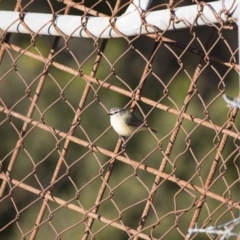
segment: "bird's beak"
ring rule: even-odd
[[[107,115],[113,115],[111,113],[107,113]]]

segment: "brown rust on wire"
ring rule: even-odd
[[[183,103],[183,106],[178,116],[177,121],[175,125],[165,152],[165,156],[162,161],[160,166],[159,169],[160,172],[164,172],[176,140],[180,129],[184,119],[181,115],[186,112],[191,99],[194,95],[196,92],[196,85],[202,66],[203,60],[202,63],[198,65],[187,93]],[[139,223],[137,230],[140,231],[143,229],[145,223],[149,212],[151,208],[152,203],[157,192],[158,188],[161,183],[161,177],[157,176],[154,181],[154,183],[151,189],[150,193],[149,198],[146,204]],[[176,56],[176,58],[181,59],[181,56],[185,53],[189,46],[190,46],[191,42],[190,42],[188,47],[187,45],[180,57]],[[137,240],[139,236],[137,236],[133,239]],[[212,35],[211,38],[212,40]]]
[[[22,144],[22,140],[28,128],[29,124],[30,123],[24,122],[21,132],[21,136],[16,144],[15,149],[15,150],[12,155],[6,174],[9,175],[13,168],[16,160],[19,153],[20,148]],[[46,70],[45,73],[43,73],[40,79],[30,106],[27,115],[27,117],[31,118],[34,112],[36,105],[41,93],[47,74]],[[57,46],[59,39],[59,37],[57,37],[53,45],[52,52],[50,50],[49,54],[48,59],[49,61],[51,59],[53,55],[52,53]],[[1,186],[0,193],[0,197],[1,197],[6,187],[6,183],[7,182],[3,181]],[[47,69],[51,66],[47,64],[46,69]]]
[[[239,139],[240,139],[240,134],[236,133],[235,133],[224,128],[224,126],[222,127],[215,125],[203,119],[198,118],[192,115],[186,114],[188,113],[183,113],[182,116],[184,119],[200,124],[213,130],[218,132],[218,134],[221,133],[225,133],[234,138]],[[100,85],[100,86],[111,90],[121,94],[129,97],[132,98],[132,92],[126,90],[113,85],[103,81],[82,73],[80,76],[87,81]],[[180,111],[178,110],[157,102],[145,97],[135,95],[135,99],[154,107],[173,114],[175,115],[179,115]],[[28,56],[43,62],[43,61],[47,60],[46,59],[28,51],[24,51],[22,48],[18,47],[13,44],[3,43],[3,45],[7,48],[12,49],[18,52],[24,52],[24,54]],[[73,69],[59,63],[53,61],[52,66],[74,75],[79,76],[79,72]]]
[[[229,135],[225,134],[223,135],[218,148],[217,147],[217,152],[214,159],[211,167],[208,174],[204,187],[204,189],[208,189],[210,188],[215,174],[220,161],[221,161],[221,157],[227,140]],[[204,202],[205,204],[206,195],[202,194],[204,195],[201,195],[199,202],[196,207],[196,209],[193,215],[189,228],[194,228],[200,215]],[[230,130],[232,128],[233,124],[238,112],[238,109],[236,108],[231,111],[231,115],[230,117],[226,128]]]
[[[61,152],[60,157],[55,168],[55,170],[52,176],[51,183],[50,181],[51,188],[48,192],[50,195],[54,185],[53,185],[56,180],[61,167],[63,162],[63,160],[67,152],[69,145],[70,141],[66,139],[64,146]],[[47,208],[48,200],[47,200],[45,201],[44,201],[41,207],[35,223],[35,226],[40,226],[40,224],[43,218],[46,208]],[[81,102],[73,120],[73,123],[71,129],[69,130],[70,134],[73,134],[77,125],[75,124],[77,120],[80,113],[80,109],[82,109],[82,106],[85,102],[85,95],[82,96],[83,101]],[[48,59],[51,60],[54,54],[60,39],[60,37],[56,37],[51,50],[49,53],[49,55]],[[40,79],[39,87],[37,87],[37,93],[35,96],[40,96],[40,91],[42,90],[38,90],[38,89],[42,89],[43,84],[46,77],[46,74],[42,76],[42,80]],[[35,227],[33,231],[31,233],[30,240],[34,240],[36,236],[39,229],[39,227]],[[65,15],[69,14],[70,8],[66,8],[64,13]],[[47,69],[51,66],[51,61],[47,66],[46,73]],[[88,90],[86,90],[86,96],[88,93],[89,89],[89,85],[87,85]],[[37,98],[36,101],[33,101],[34,105],[33,104],[33,109],[37,101]],[[97,56],[97,60],[98,58],[100,56]],[[93,76],[95,75],[90,75]]]
[[[217,148],[217,152],[214,159],[210,170],[209,171],[207,178],[205,182],[204,187],[206,189],[210,188],[211,185],[218,166],[221,159],[221,156],[223,152],[228,136],[227,134],[223,134],[222,138],[218,147]],[[200,199],[197,205],[190,224],[189,229],[194,228],[200,215],[202,208],[205,202],[206,196],[201,194]],[[237,115],[238,109],[234,109],[231,113],[230,119],[228,123],[227,124],[226,129],[231,130],[231,128]],[[208,51],[211,45],[212,47],[213,36],[210,36],[210,38],[208,42],[207,43],[206,50]],[[212,30],[215,31],[215,29]]]
[[[205,189],[203,189],[188,182],[179,179],[174,176],[161,172],[160,171],[137,162],[128,158],[121,156],[121,152],[117,154],[97,146],[73,136],[70,135],[55,128],[51,127],[40,121],[37,121],[22,115],[13,111],[10,111],[1,106],[0,107],[0,112],[5,113],[6,115],[15,117],[21,120],[29,123],[55,135],[61,136],[63,138],[69,139],[70,141],[88,148],[95,152],[101,153],[113,159],[115,158],[120,161],[133,166],[138,169],[144,170],[154,175],[156,175],[171,181],[182,187],[182,186],[196,191],[224,203],[230,206],[234,206],[236,208],[240,208],[239,203],[235,203],[235,202],[229,199],[224,198]]]
[[[211,185],[218,166],[221,159],[221,156],[223,152],[224,148],[225,145],[229,135],[225,134],[222,137],[222,138],[218,147],[217,148],[217,152],[215,157],[208,175],[204,185],[205,190],[206,189],[210,188]],[[205,202],[206,197],[205,195],[201,195],[199,201],[197,205],[190,224],[189,229],[194,228],[200,215],[202,208]],[[230,121],[227,124],[226,128],[230,130],[236,117],[238,110],[239,109],[234,109],[231,113]],[[207,51],[210,49],[210,45],[212,49],[213,47],[213,42],[212,44],[213,39],[213,35],[212,35],[207,43],[206,49]],[[215,30],[216,29],[213,29],[213,33]],[[185,237],[188,238],[188,237],[189,236]]]
[[[4,37],[4,31],[1,30],[0,36],[0,40],[7,43],[9,42],[11,35],[11,33],[7,33]],[[1,64],[6,50],[5,48],[1,47],[0,52],[0,62]],[[18,0],[14,9],[14,11],[19,11],[19,10],[21,7],[21,5],[19,1]]]
[[[16,144],[15,149],[10,160],[6,173],[6,174],[9,178],[11,172],[13,168],[18,155],[20,149],[22,145],[22,138],[27,130],[29,124],[25,122],[24,123],[21,131],[21,135],[19,139]],[[39,84],[36,89],[36,92],[34,96],[31,104],[29,108],[29,110],[27,114],[27,117],[32,117],[37,102],[46,77],[46,73],[42,75],[42,76],[40,79]],[[0,188],[0,198],[1,198],[3,194],[7,184],[5,181],[3,181]],[[0,56],[1,62],[2,60],[6,49],[2,47],[1,49]],[[15,9],[15,11],[21,8],[21,6],[19,2],[17,2]],[[7,34],[6,39],[7,37],[6,41],[9,41],[10,39],[10,34]],[[52,55],[50,51],[48,58],[52,58]],[[57,44],[56,45],[54,44],[55,48]]]
[[[107,184],[109,181],[115,164],[116,158],[113,158],[109,163],[108,169],[107,170],[103,178],[103,181],[100,187],[97,197],[95,201],[95,206],[92,210],[92,212],[97,213],[98,209],[99,209],[100,203],[106,190]],[[90,233],[90,230],[92,227],[95,219],[90,217],[87,222],[86,225],[82,239],[82,240],[86,240],[88,237]],[[119,139],[114,150],[114,152],[115,154],[119,153],[123,142],[121,138],[119,138]],[[121,0],[118,0],[115,5],[112,15],[114,16],[117,13],[121,3]]]
[[[81,11],[83,11],[83,13],[85,13],[89,14],[93,16],[102,17],[108,17],[108,15],[106,15],[97,11],[93,10],[95,9],[89,8],[80,3],[73,2],[72,0],[64,0],[62,1],[65,5],[66,3],[66,8],[73,8],[77,9]]]
[[[83,208],[82,208],[71,203],[75,198],[68,200],[70,201],[65,201],[60,198],[50,195],[52,194],[46,193],[42,196],[42,191],[26,184],[20,181],[14,179],[10,179],[4,175],[0,173],[0,179],[7,181],[10,185],[10,183],[14,185],[13,190],[15,187],[19,187],[30,192],[36,194],[34,195],[39,195],[39,198],[34,201],[36,201],[42,199],[54,202],[60,205],[58,206],[61,207],[66,207],[70,209],[80,213],[84,215],[84,216],[88,216],[107,224],[108,224],[117,228],[123,231],[125,231],[132,234],[136,234],[138,232],[135,230],[123,225],[116,222],[118,219],[111,220],[106,218],[91,211],[88,211]],[[140,233],[140,237],[144,239],[151,240],[158,240],[155,238],[151,238],[147,235],[143,233]],[[18,219],[14,219],[13,222],[17,220]],[[34,227],[34,231],[36,228],[38,227]]]
[[[150,73],[152,69],[152,63],[154,59],[156,53],[161,43],[160,41],[158,42],[156,41],[154,45],[151,53],[146,65],[138,86],[136,93],[136,95],[139,95],[140,97],[143,88],[148,76]],[[130,109],[133,112],[137,104],[137,103],[136,99],[133,99]],[[138,233],[137,235],[135,235],[134,239],[137,239],[139,235]],[[142,227],[136,229],[138,230],[136,231],[141,231],[142,229]],[[144,219],[146,219],[145,217],[144,215]],[[141,218],[140,223],[142,219],[143,218]],[[148,199],[147,203],[149,201]],[[140,226],[142,226],[141,224]]]
[[[188,46],[188,45],[175,40],[170,39],[162,36],[160,36],[160,38],[163,42],[163,43],[174,46],[180,49],[182,49],[199,56],[204,57],[205,55],[205,53],[201,50],[197,49],[193,47]],[[238,71],[240,70],[240,65],[235,62],[228,62],[224,60],[209,54],[208,57],[209,59],[213,61],[221,64],[228,67],[233,68]],[[157,33],[153,34],[148,34],[147,36],[154,39],[159,38],[159,34],[155,34]]]
[[[84,216],[79,222],[59,232],[55,229],[58,238],[64,233],[76,226],[81,224],[85,224],[85,231],[83,235],[83,239],[87,239],[90,235],[93,239],[102,229],[112,226],[124,232],[131,238],[155,239],[154,232],[155,227],[170,214],[175,214],[175,223],[160,236],[164,238],[168,233],[174,229],[183,235],[178,225],[181,216],[188,211],[196,207],[195,213],[192,218],[191,227],[196,223],[200,215],[204,201],[206,196],[219,201],[231,209],[239,209],[239,203],[235,202],[230,199],[224,198],[225,194],[221,196],[208,190],[214,184],[213,179],[220,162],[224,147],[229,136],[233,137],[235,141],[240,138],[238,131],[234,132],[231,130],[237,113],[237,109],[232,112],[231,118],[227,124],[222,126],[218,126],[213,123],[209,117],[207,107],[204,107],[206,116],[204,120],[185,113],[192,96],[197,93],[198,94],[195,84],[202,68],[201,63],[196,70],[181,109],[170,108],[159,101],[155,101],[141,96],[141,90],[146,82],[147,76],[151,69],[151,63],[154,52],[151,53],[136,92],[127,91],[122,88],[109,84],[106,78],[104,81],[95,78],[95,70],[88,75],[78,71],[72,69],[53,61],[49,54],[48,58],[43,58],[39,50],[39,56],[19,47],[12,44],[8,44],[6,39],[2,44],[2,52],[12,50],[21,53],[19,57],[13,61],[13,67],[0,78],[2,79],[13,70],[17,71],[16,64],[17,59],[24,55],[31,57],[45,63],[46,68],[53,66],[77,77],[82,77],[86,83],[84,91],[72,122],[72,126],[67,133],[58,130],[46,125],[41,121],[35,121],[31,114],[26,116],[13,111],[13,110],[21,100],[29,96],[30,92],[26,91],[26,96],[17,101],[10,110],[2,103],[0,110],[7,116],[4,121],[8,121],[14,129],[19,135],[19,145],[16,145],[15,152],[21,147],[25,132],[19,133],[17,128],[14,124],[13,118],[20,119],[26,124],[27,128],[36,127],[52,133],[58,144],[57,135],[66,141],[57,164],[50,183],[44,191],[39,190],[23,183],[28,176],[35,174],[34,169],[25,178],[20,181],[14,179],[10,180],[11,175],[7,172],[0,175],[4,183],[10,185],[10,191],[2,200],[10,197],[16,210],[16,217],[8,224],[3,227],[5,230],[10,224],[14,223],[18,226],[23,238],[32,233],[30,239],[35,239],[38,230],[43,224],[47,222],[54,228],[51,222],[51,218],[54,212],[63,206],[83,214]],[[95,95],[93,100],[86,108],[96,101],[105,109],[105,107],[98,98],[98,92],[102,87],[129,97],[132,104],[131,109],[133,110],[139,102],[147,103],[152,109],[157,108],[177,116],[177,121],[174,126],[165,152],[161,149],[163,156],[163,161],[158,170],[142,164],[153,152],[161,150],[158,145],[145,157],[139,163],[129,158],[126,153],[122,156],[119,151],[121,144],[121,140],[119,140],[115,148],[114,152],[101,148],[95,145],[96,141],[105,134],[107,130],[91,142],[83,128],[79,126],[83,131],[88,139],[87,142],[73,136],[75,129],[78,125],[82,109],[86,103],[88,95],[90,89],[92,89]],[[104,166],[109,165],[106,174],[102,177],[103,170],[103,166],[101,167],[102,173],[95,175],[94,179],[101,176],[103,183],[99,190],[94,206],[88,210],[77,206],[71,203],[75,198],[66,202],[61,199],[51,195],[50,191],[59,180],[68,174],[67,173],[57,178],[58,172],[64,158],[71,142],[74,142],[89,149],[87,153],[92,152],[97,160],[97,152],[111,158]],[[211,151],[217,151],[206,181],[203,187],[199,187],[191,183],[194,177],[186,181],[176,178],[174,169],[170,174],[164,173],[166,164],[170,159],[173,147],[179,134],[179,130],[182,125],[184,119],[197,123],[196,128],[201,125],[213,130],[216,134],[216,138],[220,139],[222,132],[223,135],[219,146],[214,147]],[[151,189],[148,189],[149,194],[147,199],[141,199],[142,203],[146,203],[142,216],[140,224],[138,228],[132,229],[125,225],[121,218],[125,210],[138,205],[136,202],[119,212],[119,216],[115,219],[108,219],[96,213],[105,199],[102,200],[108,182],[112,174],[113,168],[116,160],[121,161],[133,167],[134,172],[130,177],[135,176],[138,181],[144,186],[144,182],[137,175],[139,169],[150,173],[156,176]],[[157,210],[153,204],[154,194],[158,191],[161,180],[174,182],[181,188],[174,196],[174,202],[179,192],[185,190],[188,194],[196,197],[191,206],[183,211],[177,209],[177,204],[175,201],[174,210],[159,218]],[[233,51],[232,56],[228,62],[211,55],[205,49],[200,50],[190,47],[191,43],[185,44],[163,37],[160,33],[147,35],[157,40],[168,48],[171,45],[184,50],[180,56],[175,55],[175,51],[171,49],[172,52],[179,61],[182,70],[181,56],[187,51],[206,59],[207,65],[209,60],[217,62],[228,67],[230,72],[231,69],[239,70],[239,66],[236,62]],[[45,198],[37,219],[36,226],[29,231],[24,233],[18,223],[18,219],[21,213],[42,197]],[[12,190],[18,187],[41,196],[19,211],[12,195]],[[66,5],[63,9],[75,8],[84,12],[84,16],[91,14],[97,16],[107,16],[94,10],[93,7],[102,1],[98,1],[90,8],[86,7],[83,1],[79,3],[74,3],[68,0],[61,1]],[[55,201],[60,206],[50,214],[48,219],[41,221],[45,210],[48,205],[48,201]],[[151,203],[158,221],[143,228],[148,215]],[[93,221],[96,219],[106,224],[104,227],[93,233]],[[187,134],[186,143],[186,150],[191,150],[190,141],[191,134]],[[117,11],[113,11],[110,25],[116,28],[114,24],[114,18],[117,17]],[[225,23],[219,18],[220,29],[215,26],[219,31],[219,38]],[[67,176],[77,190],[76,196],[82,190],[77,188],[70,176]],[[128,178],[126,178],[111,190],[112,195],[115,188],[126,182]],[[52,13],[55,14],[62,11],[55,12],[51,2],[48,0]],[[50,109],[58,101],[56,101],[48,106],[44,113]],[[168,6],[174,10],[174,1],[170,1]],[[94,64],[93,69],[96,69],[100,62],[101,57],[99,54],[99,62]],[[171,83],[180,71],[176,71],[170,82]],[[67,44],[69,38],[63,35],[61,35]],[[151,230],[151,236],[146,234],[144,230]],[[122,8],[118,0],[116,10]],[[34,44],[36,34],[32,35],[32,44]],[[43,79],[47,71],[40,74]],[[97,84],[98,90],[94,89],[93,84]],[[145,13],[140,16],[144,22]],[[128,86],[125,81],[118,78],[126,86]],[[123,36],[130,46],[131,43],[129,40]],[[200,193],[201,195],[197,200],[196,193]],[[111,5],[106,1],[107,6],[111,9]],[[226,191],[230,191],[230,186],[228,185]],[[42,188],[41,182],[37,179],[38,183]],[[196,168],[195,176],[199,173]],[[189,26],[191,30],[194,34],[192,26]],[[216,97],[210,102],[213,102],[218,98]],[[218,178],[225,177],[221,174]],[[111,201],[111,195],[107,198]],[[112,74],[114,71],[114,67],[112,67]],[[201,14],[201,7],[198,12]],[[201,95],[198,95],[202,102]],[[217,41],[212,46],[213,49]],[[213,70],[218,74],[218,70]],[[69,51],[66,44],[65,48]],[[117,58],[120,59],[124,54]],[[225,11],[226,16],[229,13]],[[96,48],[96,40],[94,47]],[[0,59],[4,57],[0,55]],[[145,60],[145,56],[141,55]],[[213,210],[210,214],[214,214]]]
[[[101,62],[102,56],[102,51],[103,53],[107,44],[107,40],[103,40],[103,41],[100,48],[100,52],[95,61],[95,64],[90,75],[94,77],[96,75],[98,67]],[[79,108],[82,109],[84,105],[86,100],[87,100],[87,95],[89,94],[91,83],[88,83],[84,91],[83,96],[80,103]],[[89,230],[92,226],[94,217],[93,219],[91,216],[88,220],[87,224],[86,222],[87,227],[85,229],[82,239],[83,239],[87,238],[89,233],[88,228]],[[98,207],[97,207],[93,209],[92,212],[95,213],[97,212]],[[96,205],[98,202],[98,198],[95,202]]]
[[[87,97],[91,88],[91,83],[87,83],[80,101],[78,108],[71,125],[72,126],[70,130],[69,131],[69,135],[73,135],[75,131],[78,124],[76,123],[80,120],[81,108],[82,110],[87,99]],[[66,156],[68,148],[69,148],[70,140],[66,139],[57,164],[50,183],[51,189],[52,189],[54,185],[53,185],[56,180],[65,156]],[[100,52],[97,56],[95,60],[95,63],[91,72],[90,76],[94,77],[97,72],[101,59],[101,52],[105,50],[104,49],[106,45],[106,40],[103,40],[99,50]],[[44,214],[47,206],[47,198],[43,203],[36,222],[35,225],[38,226],[42,220]],[[37,231],[38,228],[34,228],[36,229],[32,232],[30,239],[34,239],[36,235]]]

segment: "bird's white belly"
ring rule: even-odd
[[[117,118],[116,118],[113,116],[110,120],[111,124],[114,129],[120,136],[129,137],[136,129],[136,127],[130,126],[126,124],[124,120]]]

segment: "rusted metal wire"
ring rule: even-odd
[[[19,11],[19,18],[30,34],[10,34],[1,30],[0,73],[0,134],[1,138],[0,155],[0,202],[1,208],[0,234],[5,239],[101,239],[193,239],[204,235],[204,239],[215,239],[205,229],[221,226],[239,218],[240,204],[238,194],[240,174],[239,165],[239,123],[236,108],[227,108],[222,96],[225,92],[234,97],[239,95],[239,71],[237,33],[237,22],[231,15],[232,9],[226,1],[222,0],[222,10],[217,12],[204,2],[194,1],[198,10],[193,24],[186,19],[177,18],[176,9],[188,5],[187,1],[167,1],[160,4],[154,1],[145,12],[148,0],[141,6],[135,1],[102,1],[88,1],[75,2],[68,0],[56,2],[44,0],[45,7],[34,1],[27,2],[15,1],[15,8],[2,0],[1,10]],[[39,12],[53,14],[52,24],[58,14],[82,16],[80,24],[84,31],[88,33],[89,39],[76,39],[65,35],[58,28],[59,37],[35,35],[24,22],[25,11]],[[134,133],[127,141],[127,149],[121,149],[122,141],[112,129],[107,114],[110,108],[115,106],[128,108],[159,132]],[[117,17],[135,10],[139,15],[142,26],[152,30],[145,37],[138,33],[130,38],[122,34],[115,23]],[[110,17],[109,24],[122,38],[105,40],[91,34],[84,19],[97,16]],[[169,10],[169,24],[163,32],[145,20],[149,12],[164,9]],[[202,13],[205,6],[219,22],[210,24]],[[185,30],[167,31],[179,22],[186,26]],[[199,18],[211,26],[195,27]]]

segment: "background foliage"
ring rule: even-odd
[[[181,109],[195,70],[201,57],[185,51],[181,57],[182,69],[176,56],[180,56],[184,50],[173,46],[161,44],[156,53],[152,66],[152,72],[148,76],[141,95],[170,107]],[[200,186],[207,177],[214,160],[222,134],[188,120],[184,120],[170,156],[165,172]],[[67,201],[79,193],[78,201],[71,201],[87,210],[93,207],[100,187],[103,181],[100,176],[94,178],[102,171],[106,172],[110,158],[97,152],[95,157],[87,148],[71,142],[59,174],[59,179],[54,186],[52,194]],[[118,161],[115,165],[104,196],[106,200],[102,202],[98,214],[110,219],[118,218],[121,210],[123,223],[131,228],[136,228],[155,178],[153,174],[140,170],[135,173],[133,167]],[[32,118],[64,132],[68,132],[87,83],[84,79],[51,66],[44,84],[36,109]],[[11,174],[11,179],[16,179],[39,189],[48,187],[65,140],[41,129],[29,125],[28,131],[22,142],[22,146]],[[146,64],[145,58],[149,58],[155,40],[145,36],[141,36],[128,42],[124,38],[108,40],[96,77],[109,83],[127,90],[125,83],[133,90],[137,88]],[[210,121],[219,126],[224,126],[228,120],[229,110],[222,99],[223,90],[230,96],[238,96],[238,75],[235,70],[213,61],[204,61],[204,69],[200,75],[196,86],[197,91],[190,101],[187,113],[202,119],[209,117]],[[39,80],[44,71],[45,64],[39,61],[9,49],[5,54],[0,69],[0,93],[1,101],[8,109],[26,115]],[[117,134],[111,129],[101,135],[110,125],[106,110],[116,106],[123,107],[130,104],[132,99],[98,85],[92,86],[80,115],[81,121],[74,135],[79,138],[111,151],[115,148],[118,138]],[[181,191],[180,187],[174,183],[165,180],[159,188],[153,202],[153,208],[148,215],[145,226],[156,223],[160,217],[165,216],[154,229],[154,237],[160,238],[171,228],[167,235],[167,239],[172,239],[180,236],[180,231],[186,234],[196,206],[186,211],[200,194],[193,191]],[[148,166],[158,170],[178,117],[166,111],[156,109],[139,101],[135,113],[140,118],[144,118],[143,113],[147,116],[148,124],[159,132],[154,136],[146,131],[136,134],[128,141],[127,156]],[[3,198],[0,203],[0,223],[1,229],[13,220],[0,234],[2,239],[18,239],[33,228],[43,200],[38,200],[32,204],[39,197],[20,188],[14,188],[11,197]],[[78,239],[84,232],[85,224],[76,224],[83,219],[83,215],[63,207],[58,209],[59,205],[50,201],[43,220],[52,219],[41,226],[36,239],[53,239],[57,236],[54,227],[63,239]],[[67,44],[61,37],[56,52],[52,60],[89,75],[98,52],[96,46],[101,46],[102,40],[95,42],[91,39],[69,39]],[[210,191],[239,202],[239,183],[228,187],[239,178],[238,140],[229,138],[224,149],[218,171],[222,178],[215,177],[217,181],[212,184]],[[0,159],[2,159],[2,172],[6,171],[24,121],[13,117],[6,121],[6,114],[0,112]],[[211,55],[228,61],[237,56],[237,28],[214,31],[215,44],[211,51]],[[201,49],[213,30],[211,26],[167,32],[163,36],[185,44],[191,43],[192,48]],[[235,208],[225,213],[229,206],[224,205],[215,212],[219,202],[207,197],[198,222],[199,226],[204,223],[217,224],[228,221],[238,212]],[[55,37],[36,36],[33,40],[30,35],[12,34],[9,42],[16,45],[47,57]],[[63,14],[65,4],[55,1],[24,1],[21,6],[26,6],[25,11],[47,13],[51,13],[50,5],[55,12]],[[128,235],[124,232],[110,226],[96,234],[97,239],[127,239]],[[17,1],[2,0],[0,4],[0,10],[13,10]],[[105,1],[101,1],[94,9],[110,16],[111,12]],[[106,225],[100,221],[95,221],[91,232],[96,232]],[[71,8],[70,15],[82,15],[80,11]],[[145,157],[160,144],[161,148],[149,156]],[[85,6],[90,7],[96,2],[87,0]],[[195,239],[209,239],[209,236],[198,235]],[[17,221],[13,221],[18,211],[21,212]],[[235,125],[238,132],[239,119],[235,119]],[[9,194],[10,186],[5,189],[4,195]],[[183,1],[182,5],[189,5],[192,1]],[[179,222],[176,224],[177,211],[179,211]],[[155,6],[160,5],[160,1],[154,1]],[[115,1],[107,1],[114,6]],[[150,229],[146,229],[146,233],[150,235]],[[120,11],[119,15],[124,12],[125,8]],[[222,213],[226,214],[218,220]],[[64,231],[75,224],[76,226]],[[172,228],[175,224],[178,228]]]

